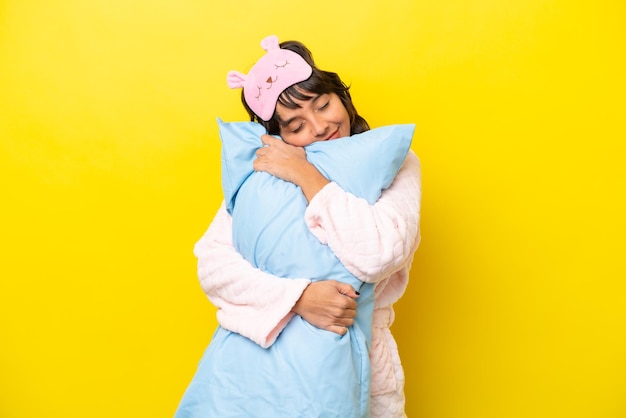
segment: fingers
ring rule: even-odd
[[[274,137],[270,135],[265,134],[261,136],[261,139],[263,146],[258,148],[255,153],[258,158],[267,157],[270,152],[270,147],[272,144],[275,146],[282,142]]]
[[[326,330],[343,336],[344,335],[347,333],[347,327],[339,326],[334,326],[336,325],[328,327],[327,326]]]
[[[256,152],[256,156],[260,157],[266,154],[267,149],[269,146],[272,140],[276,140],[276,139],[269,135],[265,134],[261,136],[261,141],[263,145],[263,146],[258,148]]]
[[[261,141],[265,147],[273,144],[277,142],[283,142],[278,139],[272,136],[267,134],[263,134],[262,136],[261,134]]]
[[[359,297],[360,293],[356,291],[355,290],[351,285],[344,283],[340,282],[336,282],[336,284],[338,292],[345,296],[347,296],[351,298],[355,298]]]
[[[354,298],[346,295],[343,295],[341,300],[335,301],[337,310],[336,317],[352,317],[356,315],[356,309],[358,305]]]
[[[331,324],[323,327],[325,330],[333,332],[340,335],[345,335],[349,327],[353,326],[355,321],[356,311],[350,310],[346,310],[348,311],[343,311],[342,315],[346,315],[341,317],[337,317],[337,316],[333,318],[334,322]]]
[[[307,287],[297,302],[292,310],[314,326],[342,335],[346,334],[346,328],[354,324],[358,304],[355,299],[358,295],[350,285],[332,280],[313,282]]]
[[[356,310],[345,310],[331,318],[332,323],[328,324],[332,326],[348,327],[353,325],[356,315]]]

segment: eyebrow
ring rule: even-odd
[[[285,121],[280,120],[280,116],[278,116],[278,121],[280,126],[285,127],[298,118],[298,116],[295,116]],[[311,101],[314,105],[315,103],[315,102],[321,98],[324,94],[319,94],[315,96],[311,99]]]

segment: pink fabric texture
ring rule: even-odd
[[[278,98],[285,89],[309,78],[312,72],[311,66],[299,55],[292,51],[280,48],[278,38],[272,35],[263,39],[261,43],[262,48],[267,51],[265,55],[261,57],[251,69],[247,75],[233,70],[227,74],[227,83],[230,88],[243,88],[245,101],[255,114],[266,122],[273,116]]]
[[[394,320],[393,305],[403,294],[408,283],[409,273],[414,253],[420,241],[420,228],[421,178],[419,160],[411,150],[391,186],[385,190],[379,200],[373,205],[346,192],[335,183],[328,184],[311,201],[305,213],[305,220],[312,233],[323,243],[327,244],[350,272],[363,281],[375,283],[375,307],[370,355],[371,361],[371,418],[404,418],[404,375],[395,341],[389,328]],[[308,279],[282,279],[256,269],[240,256],[232,245],[231,235],[232,231],[231,219],[222,205],[208,230],[196,245],[193,251],[198,258],[198,274],[203,289],[211,301],[218,309],[217,318],[223,327],[247,337],[263,347],[269,347],[276,339],[284,327],[293,316],[291,310],[308,284]]]

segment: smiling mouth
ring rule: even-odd
[[[339,138],[339,127],[337,130],[333,132],[330,136],[325,139],[325,141],[332,140]]]

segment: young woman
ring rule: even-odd
[[[308,204],[303,217],[312,234],[331,249],[348,271],[365,283],[374,283],[374,308],[369,355],[371,365],[370,404],[367,412],[353,415],[391,418],[404,416],[404,377],[396,345],[389,329],[394,317],[392,306],[404,293],[412,260],[420,238],[419,230],[421,187],[420,169],[417,157],[410,151],[393,182],[373,205],[345,191],[341,186],[325,177],[307,158],[305,146],[315,142],[329,141],[368,131],[369,127],[354,107],[348,89],[335,73],[318,70],[309,51],[299,42],[291,41],[280,44],[281,49],[292,52],[303,58],[309,68],[298,74],[269,99],[270,106],[261,107],[254,101],[262,92],[258,83],[242,93],[242,100],[253,121],[261,123],[269,134],[280,135],[282,141],[270,135],[262,135],[263,146],[256,151],[255,171],[264,172],[299,186]],[[218,309],[218,319],[222,328],[245,337],[264,349],[271,349],[280,339],[280,335],[294,317],[298,316],[318,328],[344,336],[356,321],[359,296],[352,285],[334,280],[313,281],[306,277],[296,278],[279,277],[257,268],[241,256],[234,246],[232,218],[222,204],[208,230],[196,245],[194,251],[198,259],[198,270],[202,288]],[[178,416],[205,416],[201,400],[190,401],[187,394],[178,410]],[[283,416],[278,410],[260,411],[254,416]],[[318,413],[312,410],[310,416],[334,416],[327,411]],[[359,242],[355,242],[354,230],[359,230]]]

